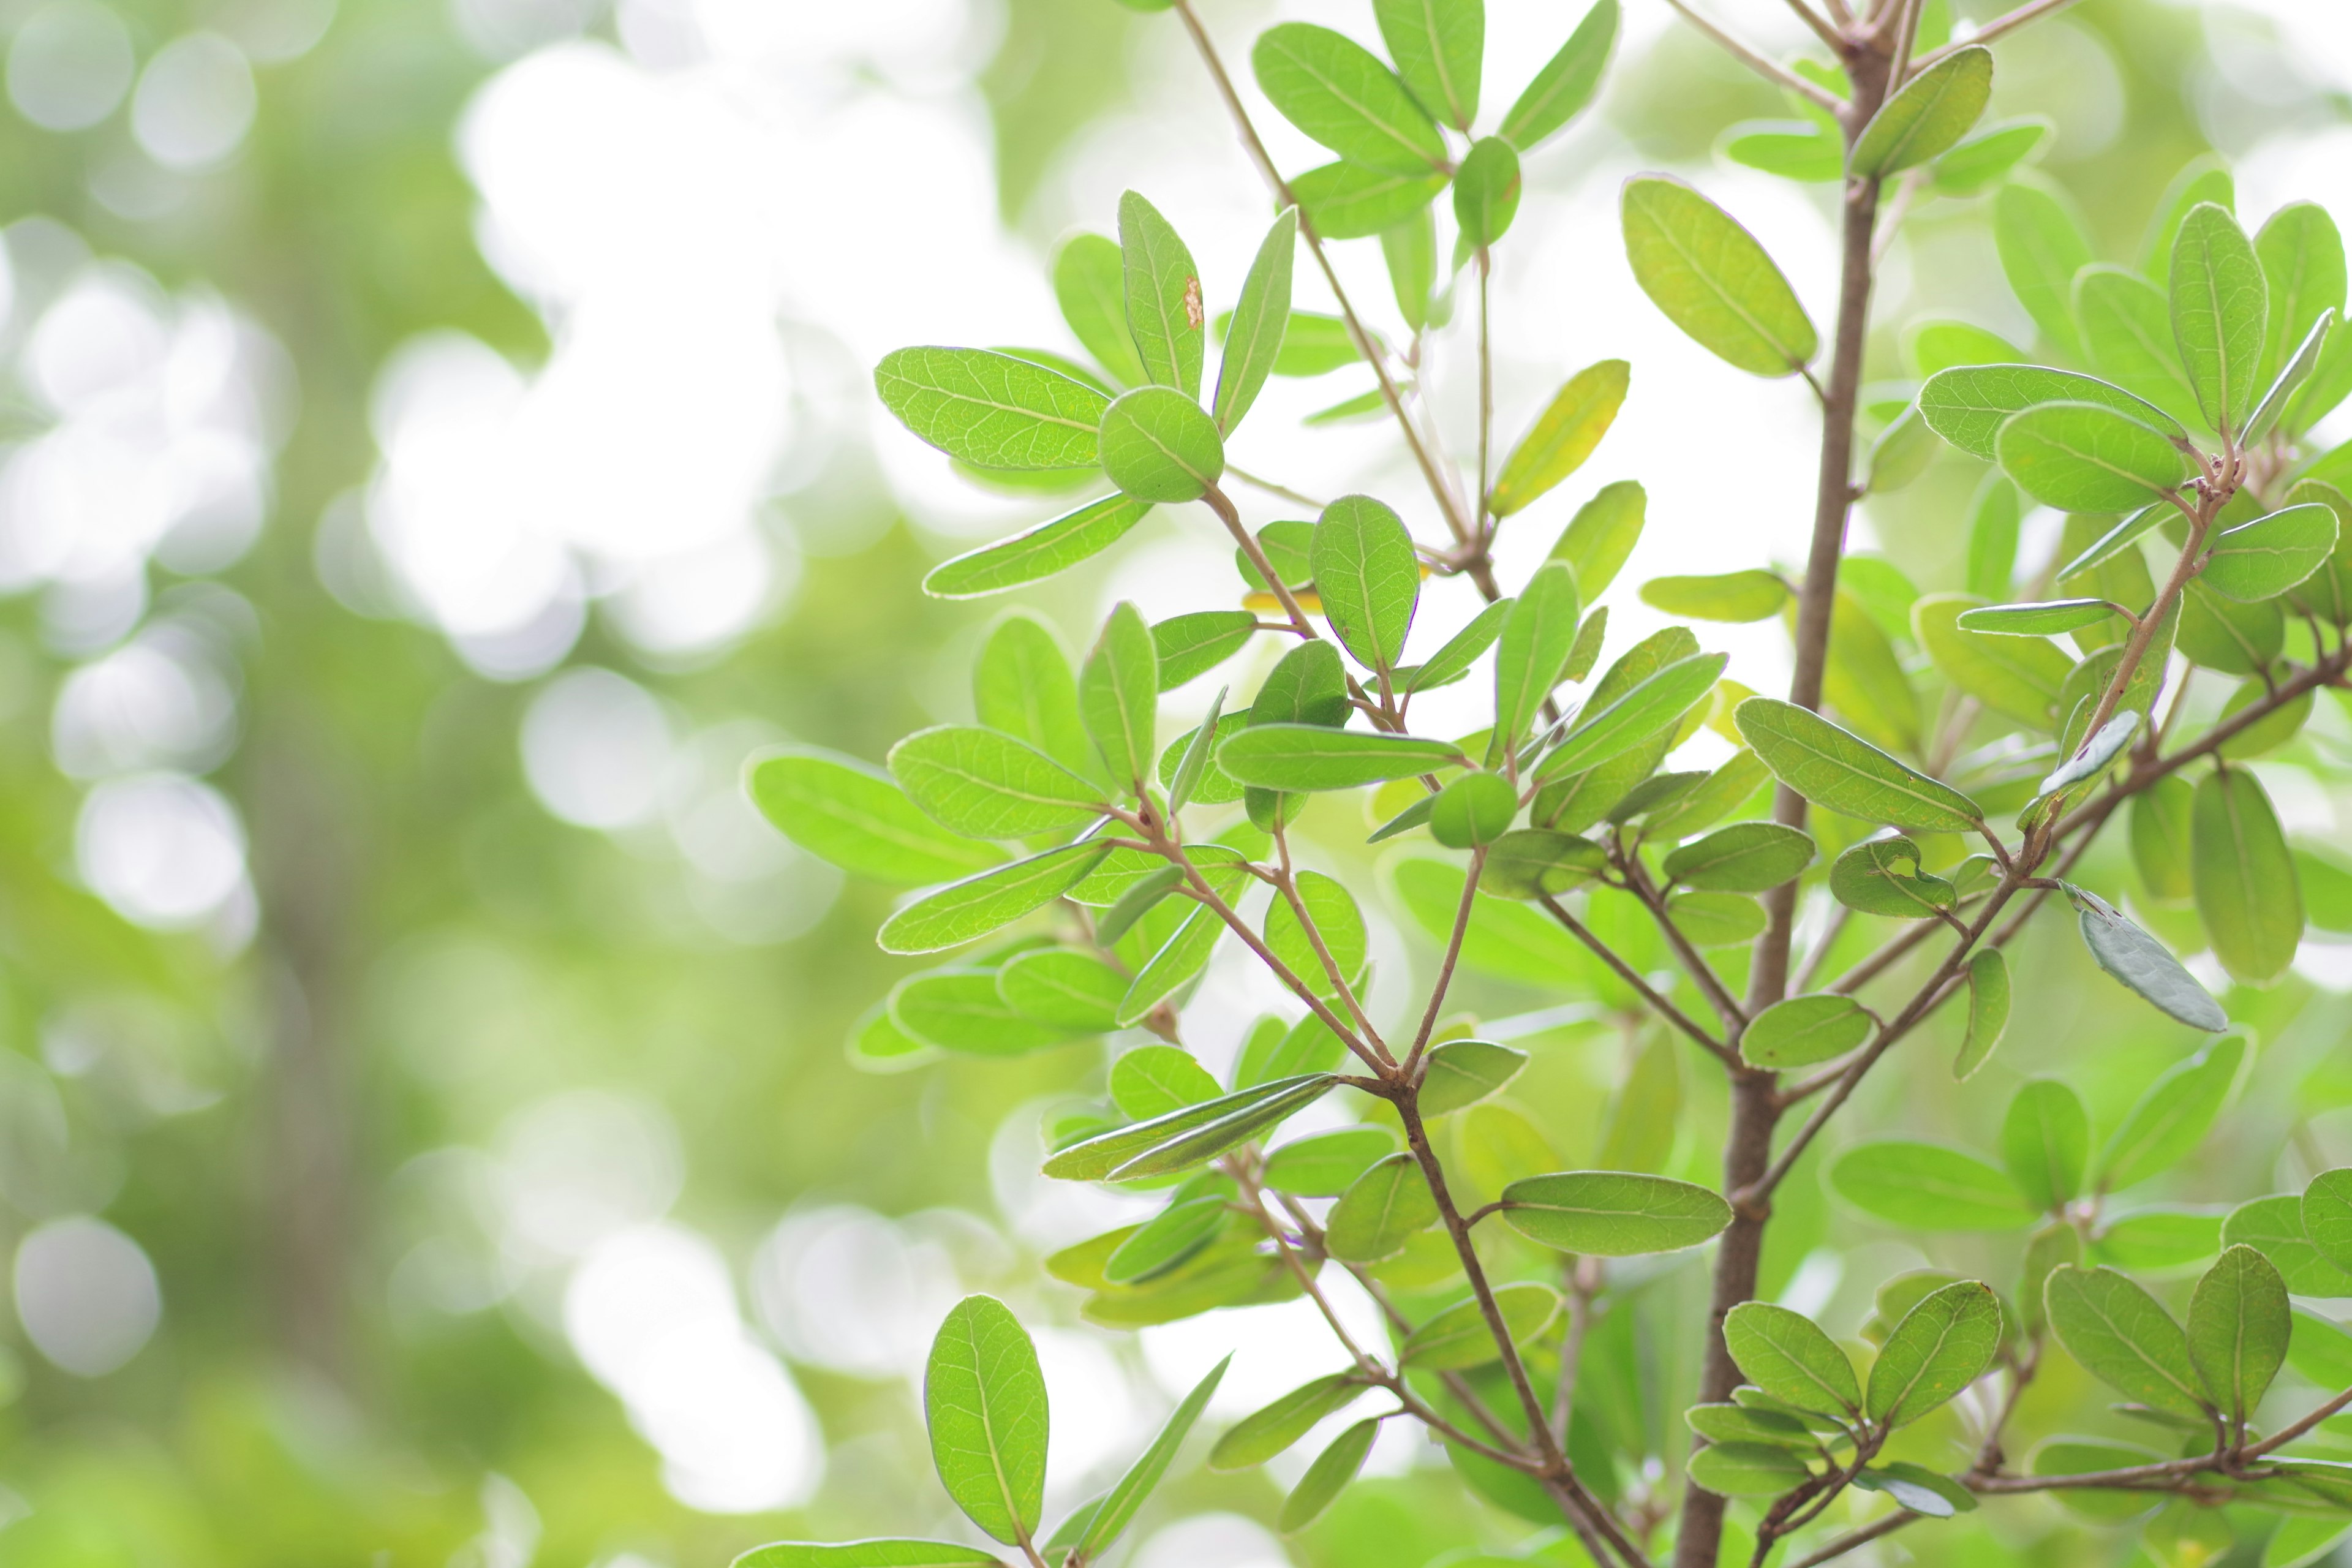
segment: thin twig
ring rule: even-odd
[[[1319,513],[1328,503],[1318,500],[1295,489],[1257,476],[1229,462],[1224,469],[1227,475],[1260,491],[1292,502]]]
[[[1629,855],[1617,858],[1628,889],[1636,894],[1675,952],[1678,960],[1726,1025],[1727,1034],[1745,1028],[1748,1017],[1676,922],[1664,895],[1656,888],[1637,858]]]
[[[1732,56],[1766,79],[1806,99],[1832,114],[1842,114],[1850,108],[1843,100],[1777,64],[1694,10],[1685,0],[1667,0],[1669,4],[1689,22]]]
[[[1475,899],[1487,852],[1483,846],[1473,852],[1461,899],[1438,973],[1433,984],[1430,997],[1403,1065],[1405,1081],[1413,1082],[1412,1075],[1427,1047],[1456,967],[1475,907]]]
[[[2005,35],[2042,17],[2065,9],[2076,0],[2031,0],[2032,1],[1980,26],[1967,38],[1958,40],[1918,59],[1914,70],[1925,70],[1962,48],[1990,43]]]
[[[1707,1032],[1649,985],[1646,981],[1550,895],[1542,895],[1538,901],[1573,936],[1597,955],[1656,1013],[1727,1065],[1738,1065],[1738,1056],[1722,1041]]]
[[[1832,51],[1833,58],[1843,58],[1849,45],[1832,22],[1815,11],[1802,0],[1786,0],[1788,6]]]

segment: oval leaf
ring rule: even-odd
[[[1786,279],[1753,236],[1713,203],[1680,181],[1653,174],[1628,179],[1622,195],[1625,248],[1637,281],[1664,313],[1695,341],[1738,368],[1768,377],[1786,376],[1802,369],[1819,348],[1819,336]]]
[[[1046,1390],[1031,1339],[1006,1306],[990,1296],[969,1296],[951,1310],[935,1339],[925,1371],[924,1405],[935,1465],[949,1496],[980,1529],[999,1541],[1013,1543],[1033,1538],[1040,1523],[1045,1471],[1047,1425]]]
[[[1731,1222],[1731,1207],[1719,1194],[1699,1185],[1659,1176],[1622,1172],[1591,1171],[1554,1173],[1513,1182],[1502,1190],[1503,1215],[1515,1230],[1544,1245],[1583,1256],[1622,1257],[1679,1250],[1710,1239]]]

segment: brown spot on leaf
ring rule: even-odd
[[[1197,331],[1203,327],[1205,320],[1202,291],[1197,277],[1188,277],[1184,286],[1183,300],[1187,321],[1191,328]]]

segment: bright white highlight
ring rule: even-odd
[[[157,53],[143,70],[132,102],[131,127],[142,148],[158,163],[173,169],[198,170],[224,160],[241,144],[256,115],[257,95],[251,69],[244,54],[230,40],[212,33],[194,33],[173,41]]]
[[[611,830],[646,819],[658,805],[671,744],[669,723],[657,701],[641,687],[613,672],[584,667],[558,677],[533,701],[525,718],[521,740],[526,775],[542,804],[557,817],[582,826]]]
[[[13,1279],[17,1316],[35,1348],[60,1369],[81,1377],[100,1377],[126,1363],[146,1344],[161,1320],[162,1303],[156,1275],[143,1250],[122,1232],[95,1217],[73,1217],[43,1226],[26,1235],[16,1249]]]
[[[78,131],[95,125],[110,114],[130,86],[133,68],[132,48],[126,29],[110,8],[92,0],[62,0],[32,12],[17,27],[9,50],[6,73],[9,97],[18,110],[32,124],[54,132]]]
[[[246,890],[244,832],[232,806],[211,787],[184,775],[159,773],[106,781],[86,796],[76,830],[77,864],[86,884],[124,918],[143,926],[170,930],[201,923]]]

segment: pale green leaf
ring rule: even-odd
[[[1622,1257],[1674,1251],[1698,1245],[1722,1231],[1731,1221],[1731,1209],[1722,1197],[1707,1188],[1665,1177],[1628,1172],[1585,1171],[1548,1173],[1513,1182],[1501,1194],[1504,1218],[1520,1234],[1549,1247],[1580,1255]]]
[[[1814,713],[1777,700],[1752,697],[1740,704],[1733,716],[1743,738],[1780,781],[1815,805],[1864,820],[1927,831],[1970,831],[1983,820],[1981,810],[1967,795],[1919,773]]]
[[[1298,214],[1295,208],[1285,208],[1266,236],[1244,282],[1233,317],[1226,329],[1213,408],[1218,433],[1229,437],[1253,405],[1268,375],[1279,366],[1292,326],[1290,307]]]
[[[1898,1427],[1915,1422],[1966,1388],[1990,1367],[2001,1342],[2003,1312],[1994,1290],[1979,1281],[1965,1280],[1944,1287],[1925,1298],[1898,1321],[1872,1368],[1865,1401],[1866,1415],[1885,1427]]]
[[[1850,162],[1855,176],[1880,179],[1934,159],[1957,144],[1983,112],[1991,90],[1993,69],[1992,51],[1979,46],[1955,50],[1909,79],[1880,107],[1855,142]]]
[[[911,433],[950,456],[984,468],[1013,469],[1084,468],[1097,461],[1097,430],[1108,401],[1100,392],[1064,374],[1010,355],[977,349],[914,347],[887,354],[874,372],[877,392],[884,405]]]
[[[923,591],[936,597],[953,599],[980,597],[1045,579],[1095,556],[1126,535],[1150,512],[1150,505],[1121,493],[1097,499],[1024,531],[959,555],[933,568],[922,580]]]
[[[1152,383],[1196,400],[1200,395],[1204,352],[1206,312],[1197,268],[1187,247],[1168,220],[1141,195],[1129,190],[1121,195],[1118,215],[1126,319],[1147,377]]]
[[[1589,366],[1568,380],[1505,462],[1493,489],[1489,506],[1496,517],[1516,513],[1568,478],[1590,457],[1612,425],[1628,393],[1631,370],[1627,361],[1612,359]]]
[[[1316,526],[1310,557],[1311,579],[1334,634],[1361,666],[1381,671],[1391,670],[1400,658],[1419,602],[1422,573],[1410,534],[1395,511],[1370,496],[1349,494],[1325,507]]]
[[[1835,1059],[1860,1047],[1872,1035],[1877,1021],[1862,1005],[1851,997],[1828,992],[1788,997],[1756,1013],[1740,1035],[1739,1047],[1742,1058],[1752,1066],[1776,1070],[1807,1066]]]
[[[1818,334],[1784,277],[1752,236],[1717,206],[1685,184],[1660,175],[1639,175],[1625,183],[1622,199],[1624,238],[1636,280],[1664,313],[1694,340],[1737,367],[1769,378],[1791,374],[1803,368],[1819,347]]]
[[[1506,115],[1498,131],[1523,152],[1529,152],[1558,131],[1591,101],[1619,29],[1620,0],[1596,0],[1560,50],[1539,69]]]
[[[949,1495],[973,1522],[993,1538],[1011,1544],[1032,1538],[1039,1526],[1045,1475],[1047,1417],[1046,1390],[1031,1339],[1006,1306],[990,1296],[965,1297],[949,1314],[933,1342],[924,1379],[924,1405],[936,1469]]]
[[[2193,1027],[2217,1032],[2228,1026],[2228,1016],[2162,944],[2095,894],[2069,885],[2067,892],[2078,912],[2082,938],[2099,967],[2159,1010]]]
[[[2033,1216],[2004,1173],[1973,1154],[1935,1144],[1903,1140],[1860,1143],[1845,1151],[1829,1166],[1830,1187],[1853,1206],[1898,1226],[1921,1231],[1993,1231],[2023,1227]]]
[[[1396,75],[1361,46],[1331,29],[1303,23],[1283,23],[1262,32],[1252,52],[1252,65],[1261,89],[1280,113],[1301,131],[1349,163],[1390,173],[1416,174],[1444,165],[1446,148],[1437,126]]]

